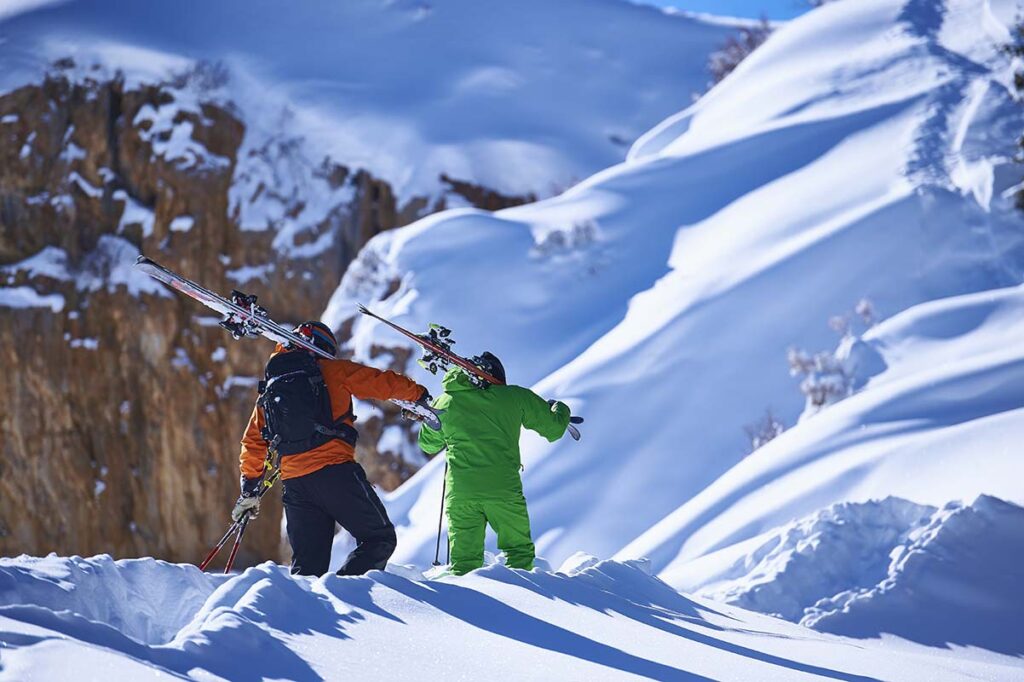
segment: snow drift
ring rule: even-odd
[[[1019,662],[997,656],[985,662],[953,654],[937,654],[912,645],[881,646],[857,643],[737,609],[685,597],[646,573],[643,563],[617,563],[577,555],[558,572],[516,571],[495,564],[465,578],[424,582],[417,572],[397,566],[359,578],[304,578],[289,576],[285,568],[267,563],[228,578],[202,574],[195,568],[147,560],[114,562],[105,557],[64,559],[53,557],[3,559],[3,603],[0,607],[0,679],[25,681],[74,678],[81,680],[140,679],[411,679],[490,678],[591,680],[596,679],[791,679],[799,674],[842,680],[982,678],[1007,681],[1020,672]],[[172,613],[188,616],[187,620],[146,612],[156,596],[177,593],[181,596]],[[138,607],[135,625],[150,617],[168,629],[158,632],[128,625],[125,616]],[[87,590],[108,602],[104,612],[93,611],[82,593]]]
[[[849,591],[820,602],[808,613],[806,624],[824,631],[862,637],[893,633],[930,645],[973,645],[1017,655],[1024,653],[1024,643],[1019,632],[1020,613],[1024,612],[1024,598],[1020,589],[1024,573],[1024,508],[985,496],[970,505],[949,504],[934,515],[927,526],[913,533],[906,544],[894,549],[893,561],[884,580],[870,588]]]
[[[892,497],[870,502],[837,504],[740,544],[702,557],[681,567],[674,579],[704,597],[779,616],[819,630],[856,637],[876,637],[888,632],[923,644],[976,646],[1017,655],[1024,653],[1024,642],[1016,627],[1024,602],[1019,586],[1024,578],[1024,508],[989,496],[980,496],[972,504],[951,503],[940,509]]]
[[[1008,39],[1013,3],[978,0],[911,2],[868,0],[828,5],[783,27],[729,78],[689,109],[654,129],[634,146],[627,163],[608,169],[554,199],[493,214],[465,210],[436,216],[371,242],[336,293],[327,316],[337,324],[351,315],[356,300],[378,299],[375,309],[414,329],[436,321],[454,329],[463,353],[491,350],[504,360],[511,380],[566,401],[587,419],[583,443],[546,444],[524,436],[525,488],[540,552],[557,561],[580,549],[599,555],[651,556],[658,571],[846,499],[848,479],[825,464],[798,485],[775,484],[728,519],[728,529],[700,543],[691,536],[773,479],[752,473],[760,465],[785,474],[814,447],[820,456],[841,444],[901,426],[907,453],[984,423],[984,416],[1012,425],[1014,359],[988,356],[971,381],[963,385],[940,364],[912,402],[892,403],[873,430],[862,430],[851,398],[748,458],[744,427],[770,407],[788,426],[796,422],[804,401],[787,371],[786,354],[791,345],[820,350],[836,343],[826,322],[867,296],[885,317],[931,300],[1018,285],[1024,261],[1019,216],[1005,192],[1020,180],[1009,160],[1024,119],[1009,86],[1010,66],[996,45]],[[901,468],[849,469],[872,480],[871,497],[901,493],[898,488],[935,486],[929,501],[904,493],[909,500],[939,504],[985,492],[1016,500],[1010,481],[1019,480],[1020,464],[989,440],[965,460],[962,448],[943,447],[941,461],[957,473],[942,473],[937,456],[917,480]],[[390,497],[388,504],[400,528],[400,560],[426,563],[432,557],[442,466],[434,462]],[[392,333],[359,319],[351,346],[363,360],[400,341]],[[827,442],[819,429],[830,412],[844,415]],[[722,482],[702,491],[739,462],[729,481],[745,481],[724,494]],[[909,427],[913,421],[949,425],[949,432]],[[1003,397],[975,401],[987,388]],[[793,454],[802,431],[804,456]]]

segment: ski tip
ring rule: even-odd
[[[581,434],[579,430],[573,425],[568,425],[567,430],[572,438],[577,442],[581,440]]]

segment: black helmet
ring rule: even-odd
[[[493,353],[485,352],[471,359],[471,362],[478,367],[503,383],[507,383],[505,371],[501,361]]]
[[[312,320],[295,327],[294,332],[310,340],[314,345],[332,355],[335,355],[337,350],[337,343],[336,338],[332,331],[327,325],[320,321]]]

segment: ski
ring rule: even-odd
[[[450,347],[456,342],[451,337],[451,330],[438,324],[431,324],[427,334],[417,334],[371,311],[364,304],[358,304],[359,312],[383,323],[392,329],[420,345],[425,351],[424,357],[418,363],[433,374],[453,364],[466,371],[479,386],[483,381],[495,385],[504,385],[504,382],[491,375],[467,359],[453,352]],[[569,424],[567,430],[572,438],[578,442],[581,438],[581,433],[574,424]]]
[[[136,261],[135,268],[224,316],[219,324],[232,334],[235,339],[260,336],[282,344],[300,347],[326,359],[336,359],[332,355],[324,351],[305,338],[271,319],[267,310],[258,304],[256,296],[232,290],[230,300],[166,268],[141,254]],[[408,401],[392,400],[392,403],[422,419],[430,428],[441,429],[438,413],[429,407]]]
[[[359,312],[382,322],[386,325],[423,347],[427,353],[420,361],[421,365],[435,375],[439,367],[444,368],[449,364],[453,364],[468,372],[474,377],[495,385],[504,385],[504,382],[491,375],[468,360],[452,352],[450,348],[455,342],[450,336],[451,331],[439,325],[433,324],[428,334],[418,335],[385,318],[374,313],[362,304],[358,304]]]

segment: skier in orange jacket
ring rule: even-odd
[[[395,530],[384,507],[368,481],[364,469],[354,460],[354,447],[358,435],[353,425],[352,399],[429,401],[429,394],[424,387],[398,373],[379,370],[346,360],[317,358],[312,352],[278,345],[267,364],[265,382],[261,382],[259,398],[242,439],[240,461],[242,492],[231,514],[236,520],[246,513],[258,513],[259,493],[269,448],[279,454],[288,537],[293,551],[292,574],[321,576],[328,571],[336,522],[355,537],[357,545],[339,570],[338,575],[359,575],[371,569],[383,569],[396,546]],[[302,324],[294,330],[333,356],[338,345],[330,327],[316,320]]]

